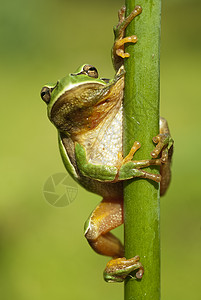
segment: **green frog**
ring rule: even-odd
[[[137,177],[150,179],[160,183],[161,195],[165,193],[170,181],[170,166],[173,143],[165,118],[160,118],[160,133],[152,139],[156,145],[149,159],[141,160],[133,160],[134,153],[140,148],[140,143],[135,140],[128,155],[123,158],[122,149],[122,124],[123,112],[124,78],[125,72],[123,62],[124,58],[130,55],[124,51],[124,43],[137,43],[137,36],[124,37],[125,29],[130,22],[142,12],[141,7],[137,6],[126,19],[124,6],[119,12],[119,23],[114,29],[115,39],[112,51],[113,62],[116,73],[113,79],[101,78],[96,68],[89,64],[85,64],[78,68],[74,73],[70,73],[55,84],[46,84],[41,91],[41,97],[47,105],[48,118],[57,127],[60,153],[64,164],[70,175],[81,185],[86,189],[103,197],[102,201],[91,214],[85,224],[85,236],[90,245],[97,253],[112,257],[104,271],[104,279],[108,282],[122,282],[134,270],[136,270],[136,277],[140,279],[143,274],[143,267],[139,260],[139,255],[129,259],[124,258],[124,248],[122,244],[110,231],[123,223],[123,181]],[[153,165],[160,166],[160,174],[152,174],[142,169]]]

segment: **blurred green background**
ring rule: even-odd
[[[88,245],[83,236],[83,225],[89,214],[99,201],[100,197],[90,194],[79,187],[76,199],[73,203],[63,208],[52,207],[43,197],[43,186],[48,177],[64,170],[58,151],[56,131],[47,118],[45,105],[41,100],[39,94],[41,87],[47,82],[54,82],[66,74],[72,72],[81,64],[88,63],[96,65],[102,77],[112,77],[114,73],[109,52],[113,42],[112,28],[117,22],[117,11],[124,4],[121,0],[112,1],[104,0],[100,1],[30,0],[32,1],[18,0],[14,1],[1,1],[0,18],[0,44],[1,64],[0,71],[1,93],[1,153],[0,248],[0,297],[5,300],[68,299],[123,299],[123,284],[106,284],[102,278],[102,272],[108,259],[95,254]],[[201,25],[200,18],[201,0],[181,0],[163,1],[162,14],[161,76],[161,115],[167,118],[175,141],[175,150],[173,164],[173,176],[171,186],[166,196],[161,199],[162,290],[162,300],[170,299],[201,300],[201,185],[200,162],[201,145],[200,134],[201,86],[200,82],[201,50]],[[121,238],[123,234],[123,228],[116,231]]]

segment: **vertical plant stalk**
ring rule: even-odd
[[[134,156],[134,160],[147,159],[151,158],[150,153],[155,148],[151,139],[159,133],[159,120],[160,58],[160,30],[161,8],[161,0],[134,1],[132,0],[126,0],[126,16],[138,5],[142,6],[142,13],[134,19],[128,27],[126,32],[126,36],[137,35],[138,41],[136,45],[126,45],[126,52],[130,53],[130,57],[125,60],[125,71],[126,69],[125,82],[124,117],[124,155],[127,155],[134,141],[140,141],[141,147]],[[125,229],[125,254],[126,258],[130,258],[136,255],[140,255],[140,260],[144,267],[144,273],[143,277],[140,281],[129,278],[125,280],[125,300],[140,300],[145,299],[160,300],[160,243],[159,220],[160,207],[159,202],[159,184],[145,179],[136,179],[124,183],[124,207]],[[152,167],[145,170],[154,173],[158,172],[157,167]]]

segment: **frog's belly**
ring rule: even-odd
[[[85,147],[89,163],[99,165],[101,164],[111,166],[116,166],[118,159],[118,153],[122,151],[122,112],[123,110],[121,105],[118,110],[116,110],[114,115],[109,117],[105,122],[101,124],[101,126],[96,129],[91,135],[87,137],[87,142],[85,142]]]

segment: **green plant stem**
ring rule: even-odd
[[[140,0],[136,2],[132,0],[126,0],[126,16],[130,13],[136,5],[142,6],[142,14],[136,17],[127,28],[126,35],[137,35],[138,41],[136,45],[131,44],[126,47],[126,52],[130,52],[130,57],[125,60],[125,71],[126,69],[125,82],[124,117],[124,156],[128,153],[134,141],[140,141],[141,147],[134,156],[134,160],[147,159],[151,158],[150,154],[154,147],[152,139],[159,131],[159,93],[160,83],[159,79],[160,75],[159,71],[160,65],[160,28],[161,6],[161,0],[150,0],[144,1]],[[125,229],[125,255],[128,259],[138,254],[144,267],[144,276],[140,281],[129,278],[125,281],[125,300],[140,300],[145,299],[160,300],[160,245],[159,222],[160,205],[159,204],[159,184],[145,179],[135,179],[124,184],[124,207]],[[159,170],[155,167],[145,169],[153,173]]]

